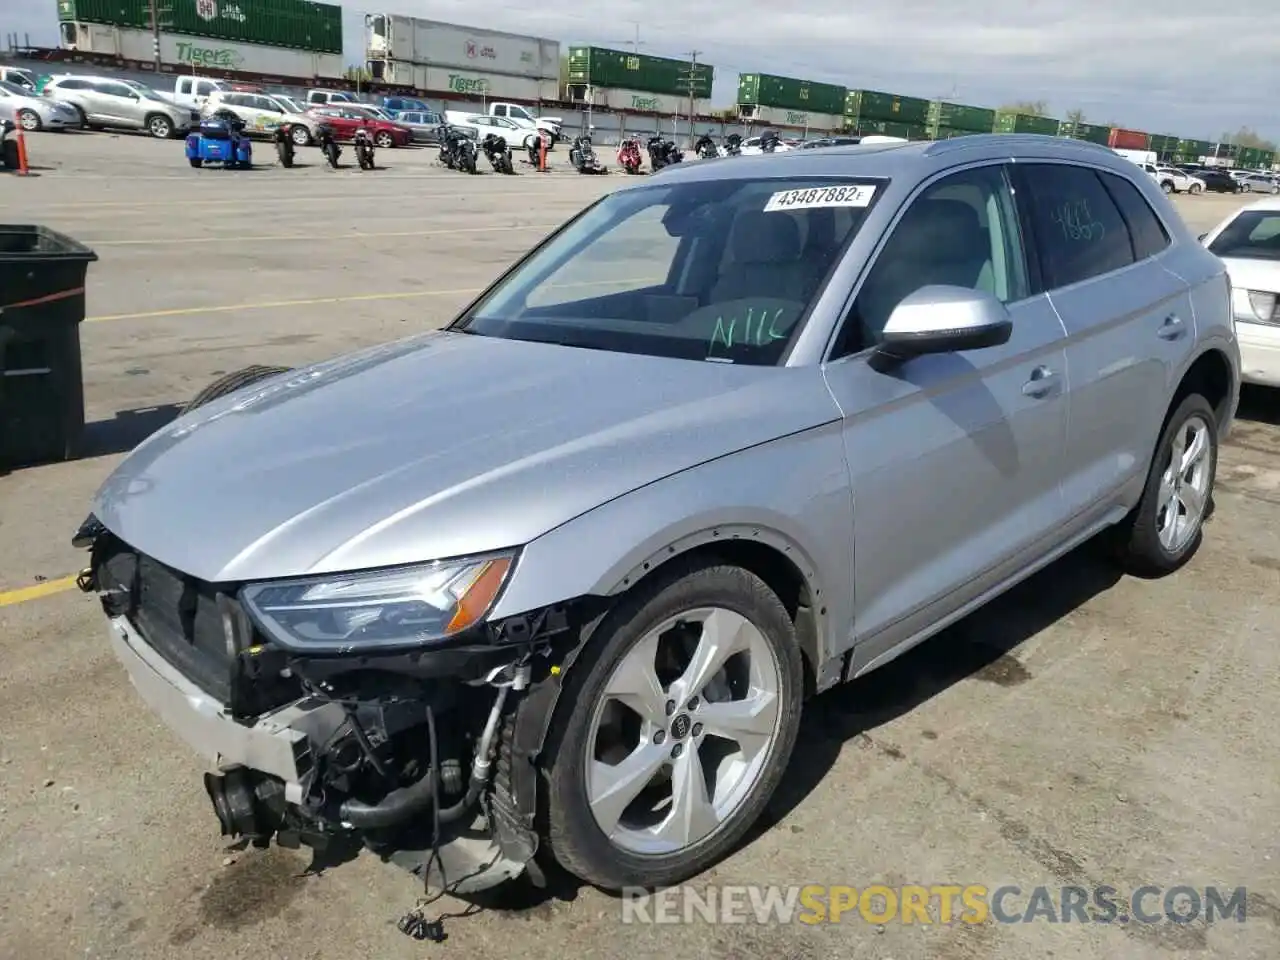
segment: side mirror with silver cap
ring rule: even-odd
[[[922,354],[958,352],[995,346],[1007,342],[1012,332],[1012,321],[1004,304],[989,292],[951,285],[927,285],[908,295],[893,310],[881,334],[877,354],[885,360],[903,361]]]

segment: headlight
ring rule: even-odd
[[[513,554],[494,557],[449,561],[392,569],[252,584],[242,589],[241,597],[253,619],[269,637],[283,647],[302,652],[337,653],[398,650],[429,645],[459,633],[478,623],[490,610],[506,582],[515,560]]]

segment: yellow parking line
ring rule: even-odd
[[[47,581],[23,588],[0,592],[0,607],[10,606],[67,591],[76,587],[77,577],[73,575],[54,580]]]
[[[519,230],[549,230],[561,225],[557,223],[542,224],[524,224],[505,226],[403,231],[361,232],[334,234],[244,235],[147,239],[100,240],[89,239],[82,242],[91,247],[153,245],[179,245],[223,243],[270,242],[305,242],[313,244],[318,241],[328,240],[345,242],[351,240],[440,236],[463,234],[496,233]]]

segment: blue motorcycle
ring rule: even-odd
[[[245,122],[233,114],[221,111],[202,121],[197,129],[186,136],[185,147],[186,156],[192,168],[200,168],[206,163],[222,163],[225,169],[250,169],[252,165],[252,147],[249,138],[244,135]]]

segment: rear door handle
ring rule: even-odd
[[[1169,340],[1176,340],[1182,337],[1185,333],[1185,326],[1182,320],[1176,315],[1169,315],[1164,321],[1157,331],[1157,335],[1162,339]]]
[[[1022,387],[1022,392],[1025,396],[1033,398],[1042,398],[1050,394],[1056,387],[1059,381],[1056,373],[1046,366],[1038,366],[1032,372],[1030,378]]]

